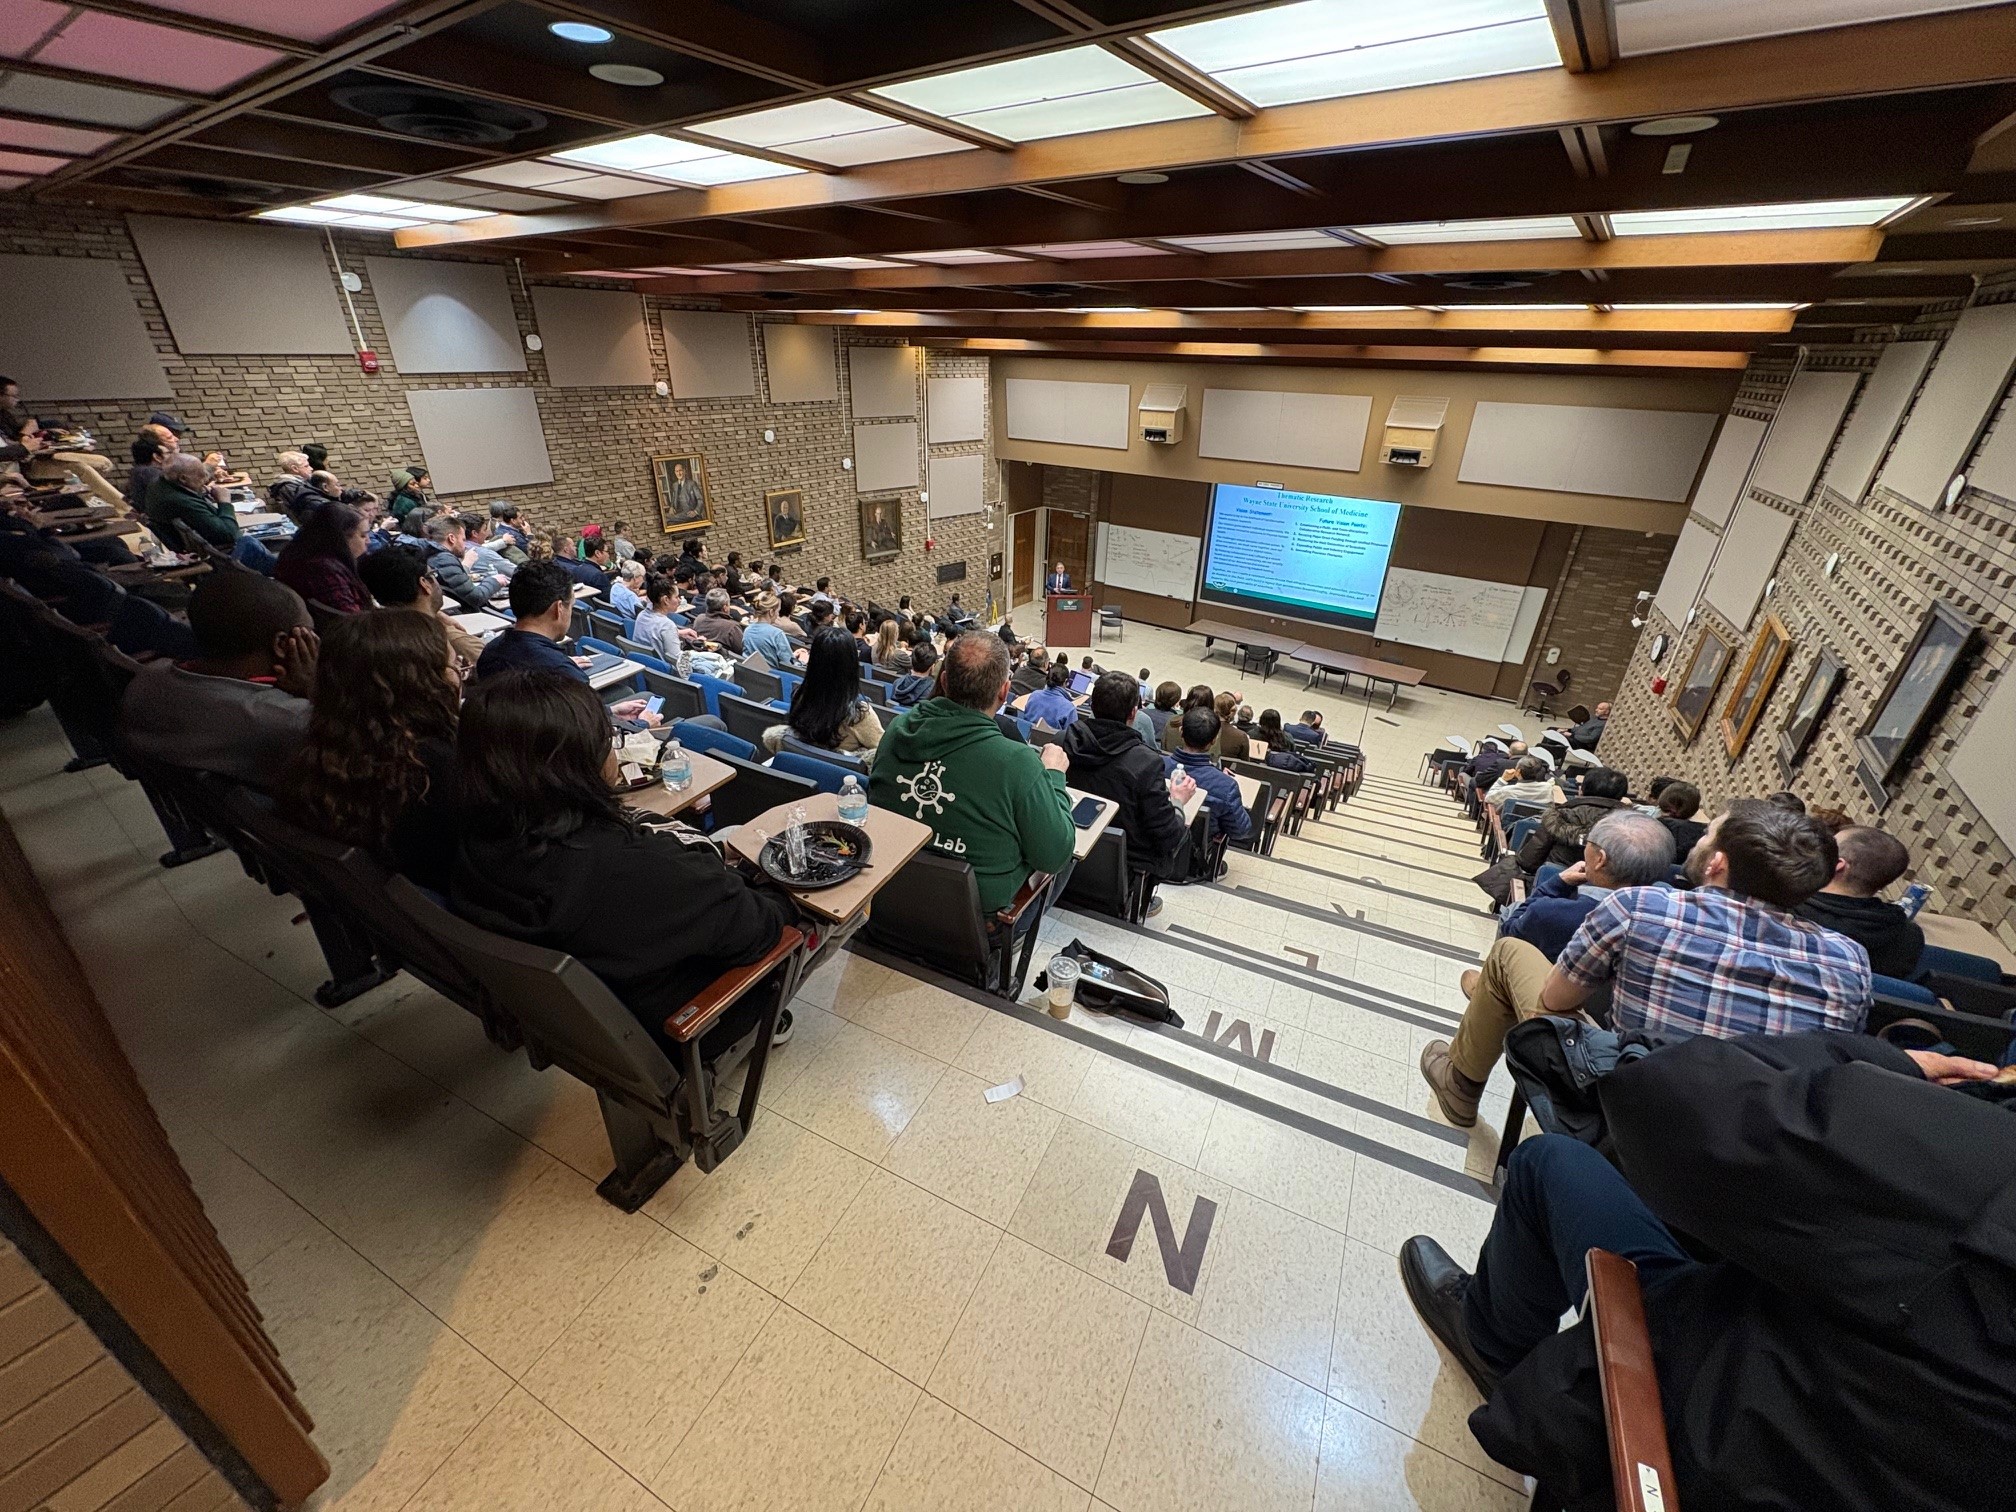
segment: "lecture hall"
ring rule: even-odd
[[[0,0],[0,1512],[1983,1512],[2010,1507],[2016,1368],[2016,0]]]

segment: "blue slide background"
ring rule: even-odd
[[[1265,612],[1282,613],[1369,631],[1375,623],[1401,507],[1399,503],[1236,485],[1214,484],[1200,599]]]

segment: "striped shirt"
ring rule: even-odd
[[[1759,900],[1717,888],[1681,891],[1658,887],[1622,888],[1601,901],[1579,927],[1556,964],[1569,980],[1586,988],[1612,982],[1615,1025],[1666,1037],[1703,1035],[1725,1038],[1752,1033],[1788,1034],[1821,1029],[1861,1031],[1871,1004],[1872,984],[1867,952],[1858,943]]]

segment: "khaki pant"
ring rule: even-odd
[[[1553,966],[1542,952],[1524,941],[1504,937],[1495,942],[1483,961],[1478,982],[1450,1044],[1450,1056],[1455,1069],[1471,1081],[1484,1083],[1500,1058],[1507,1033],[1516,1023],[1545,1014],[1540,995]]]

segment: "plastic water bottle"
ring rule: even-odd
[[[859,826],[865,822],[869,807],[867,796],[858,778],[850,774],[844,780],[838,798],[838,813],[840,820]]]
[[[666,791],[674,793],[684,792],[691,786],[692,770],[690,759],[680,742],[675,737],[663,747],[660,759],[660,778]]]

